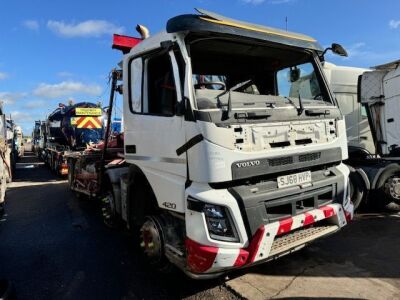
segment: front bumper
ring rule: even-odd
[[[191,277],[200,278],[203,276],[209,278],[213,275],[218,276],[222,273],[232,269],[246,267],[257,263],[261,263],[289,253],[297,250],[303,247],[307,244],[317,239],[328,235],[338,230],[347,224],[353,217],[353,204],[348,200],[346,208],[339,204],[330,204],[286,219],[260,226],[250,241],[246,248],[227,248],[208,246],[198,243],[190,239],[186,239],[187,259],[187,266]]]

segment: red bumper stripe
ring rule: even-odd
[[[265,231],[265,227],[263,226],[261,226],[256,232],[251,241],[247,249],[247,250],[250,254],[249,258],[248,259],[249,262],[253,262],[255,259],[257,252],[258,249],[263,238]]]
[[[314,223],[314,219],[313,215],[312,215],[308,213],[303,214],[305,215],[304,226],[306,226]]]
[[[335,215],[335,212],[333,208],[328,206],[326,206],[319,209],[322,210],[324,212],[325,218],[327,218],[331,217]]]
[[[216,257],[218,252],[218,247],[205,246],[198,243],[190,239],[186,239],[187,259],[187,264],[191,271],[195,273],[201,273],[205,272],[211,268]]]
[[[293,222],[293,220],[292,218],[289,218],[279,221],[280,223],[279,229],[278,230],[277,235],[281,235],[291,231],[292,226]]]
[[[248,260],[249,252],[241,248],[238,256],[234,264],[234,267],[240,267],[246,264],[247,260]]]

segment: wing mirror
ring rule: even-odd
[[[291,83],[296,82],[300,77],[300,69],[296,66],[291,68],[290,67],[289,75],[289,79]]]
[[[330,50],[335,54],[344,57],[348,57],[348,53],[347,52],[342,45],[336,43],[332,43],[331,47],[326,48],[322,54],[321,56],[324,56],[327,51]]]

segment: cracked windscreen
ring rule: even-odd
[[[229,105],[233,108],[249,108],[290,106],[292,107],[331,104],[331,100],[318,69],[315,64],[314,59],[310,53],[286,48],[268,47],[264,45],[239,43],[226,40],[213,39],[209,40],[194,41],[191,46],[193,92],[197,102],[198,109],[219,109]]]

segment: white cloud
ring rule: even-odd
[[[62,21],[57,21],[49,20],[47,23],[47,27],[52,31],[61,36],[70,38],[71,37],[98,37],[106,34],[121,33],[124,31],[124,28],[116,25],[110,22],[103,20],[89,20],[79,23],[66,23]]]
[[[4,80],[4,79],[8,78],[8,74],[4,72],[0,72],[0,80]]]
[[[28,30],[38,31],[40,26],[39,25],[38,21],[34,20],[25,20],[22,24],[25,28],[30,29]]]
[[[61,72],[59,72],[58,71],[57,76],[62,77],[72,77],[73,75],[72,73],[63,71]]]
[[[27,93],[19,92],[0,92],[0,101],[2,101],[7,105],[13,104],[14,103],[18,100],[23,98],[27,96]]]
[[[19,123],[23,123],[32,122],[34,121],[34,116],[30,113],[18,111],[13,111],[10,113],[12,118],[18,126]]]
[[[400,27],[400,20],[390,20],[389,23],[389,27],[393,29],[396,29]]]
[[[73,81],[64,81],[56,84],[52,84],[42,83],[33,91],[33,95],[48,98],[69,97],[73,95],[80,94],[84,94],[94,96],[98,96],[102,93],[102,89],[99,85],[93,84],[90,85],[79,82]]]
[[[32,109],[41,108],[45,107],[46,103],[45,101],[41,100],[33,100],[35,101],[30,101],[25,104],[24,107],[27,108]]]

